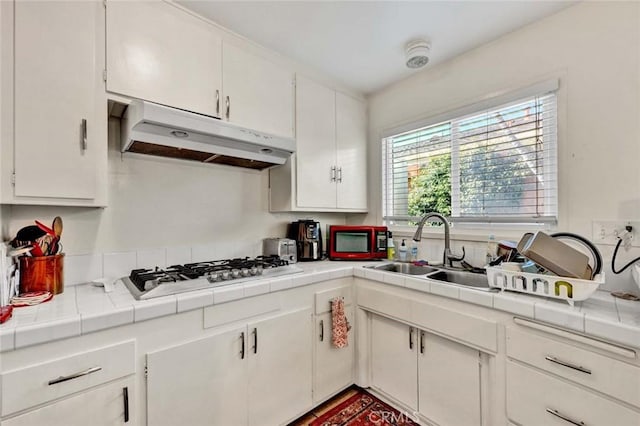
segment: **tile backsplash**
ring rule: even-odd
[[[204,245],[147,249],[118,252],[65,255],[64,278],[64,285],[69,286],[86,283],[101,278],[117,278],[129,275],[132,269],[141,268],[167,267],[173,265],[201,261],[249,256],[253,257],[261,254],[261,245],[252,241],[245,244],[238,242],[231,245],[227,243],[223,244],[210,244]]]

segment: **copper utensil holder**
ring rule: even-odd
[[[64,270],[63,266],[64,262],[64,254],[49,256],[30,257],[24,256],[19,258],[20,274],[20,293],[40,291],[48,291],[54,294],[62,293],[64,289]]]

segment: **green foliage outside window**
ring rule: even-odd
[[[431,156],[428,162],[425,166],[420,168],[417,176],[412,179],[409,190],[408,209],[408,214],[412,216],[420,216],[428,212],[438,212],[446,216],[451,216],[451,155],[448,153]]]

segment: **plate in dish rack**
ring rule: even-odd
[[[490,287],[503,290],[520,292],[539,296],[565,300],[573,307],[575,301],[582,301],[588,299],[605,281],[604,273],[596,275],[593,280],[588,280],[550,275],[538,274],[506,270],[499,267],[487,267],[486,270]]]

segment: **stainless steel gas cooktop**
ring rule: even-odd
[[[192,263],[183,265],[174,265],[167,268],[141,269],[132,270],[129,276],[122,279],[125,285],[136,299],[141,300],[200,289],[210,288],[260,279],[272,278],[302,272],[303,270],[274,255],[275,256],[259,256],[255,258],[240,258]]]

